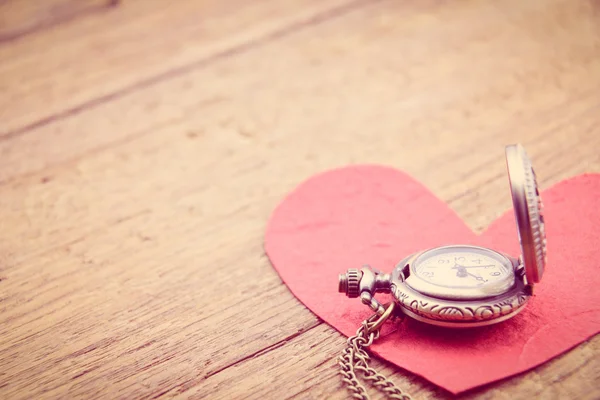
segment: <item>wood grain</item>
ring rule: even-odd
[[[66,19],[59,14],[49,17],[43,25],[51,25],[44,35],[34,36],[0,48],[0,71],[4,78],[0,110],[3,126],[0,136],[15,136],[27,130],[77,113],[87,106],[103,103],[206,63],[233,53],[242,52],[271,37],[283,34],[321,17],[354,6],[353,2],[304,0],[299,8],[293,1],[265,1],[258,3],[242,1],[182,1],[176,8],[161,0],[129,0],[120,4],[118,8],[102,6],[98,0],[86,7],[75,1],[69,0],[70,5],[77,4],[82,12],[71,11],[68,15],[81,15],[70,23],[59,23]],[[65,1],[53,0],[47,7],[56,10],[57,2],[65,8]]]
[[[258,2],[128,1],[106,12],[83,14],[0,44],[0,328],[0,398],[211,398],[346,398],[334,363],[345,339],[306,310],[286,289],[263,253],[262,238],[268,215],[289,189],[316,172],[351,163],[381,163],[404,169],[421,180],[458,212],[477,232],[508,208],[502,151],[504,144],[519,141],[529,149],[544,188],[574,174],[600,171],[600,15],[595,2],[547,1],[468,2],[320,1]],[[526,374],[466,394],[463,398],[599,398],[599,340],[595,338]],[[375,365],[420,399],[453,397],[414,375],[376,360]]]

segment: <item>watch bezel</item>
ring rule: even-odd
[[[501,295],[511,289],[515,284],[515,265],[509,257],[497,251],[483,247],[465,244],[441,246],[421,251],[413,256],[409,264],[410,272],[409,276],[405,278],[406,283],[416,291],[436,298],[458,300],[477,300]],[[445,286],[429,282],[420,276],[417,271],[417,268],[421,259],[434,252],[444,251],[451,249],[467,249],[474,253],[491,253],[490,257],[493,257],[503,264],[510,274],[506,279],[480,287],[457,287]]]

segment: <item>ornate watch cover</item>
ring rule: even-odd
[[[506,146],[506,158],[515,217],[522,253],[522,262],[524,263],[527,283],[532,284],[540,282],[543,274],[546,261],[546,239],[543,212],[543,206],[537,185],[536,176],[530,160],[523,147],[519,144]]]

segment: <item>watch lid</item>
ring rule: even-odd
[[[530,160],[521,144],[506,145],[506,159],[508,171],[514,211],[522,254],[522,259],[525,269],[527,284],[539,283],[543,274],[546,261],[546,239],[543,212],[543,204],[539,192],[535,173]]]

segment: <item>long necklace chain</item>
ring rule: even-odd
[[[351,393],[351,397],[362,400],[369,400],[369,396],[365,388],[359,381],[357,375],[357,371],[361,373],[363,379],[382,392],[390,399],[407,400],[412,400],[412,398],[395,385],[392,381],[376,371],[368,365],[370,358],[366,350],[373,342],[379,338],[381,325],[392,315],[395,305],[392,301],[383,315],[375,314],[363,322],[356,332],[355,336],[348,338],[347,345],[339,359],[340,372],[343,381]]]

